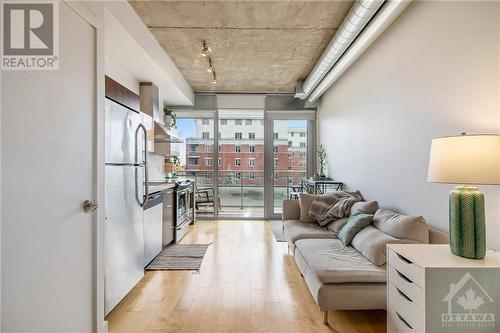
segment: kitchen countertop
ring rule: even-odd
[[[160,182],[149,182],[148,185],[149,189],[149,193],[151,194],[169,189],[174,188],[176,184],[175,181],[162,181],[164,182],[158,181]]]

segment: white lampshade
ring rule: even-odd
[[[432,139],[428,173],[428,181],[431,182],[461,184],[500,184],[500,135],[461,135]]]

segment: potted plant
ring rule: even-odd
[[[164,121],[166,125],[176,128],[176,114],[173,112],[174,111],[166,106],[165,106],[163,110],[164,112]]]
[[[326,177],[326,172],[327,158],[326,147],[323,145],[319,145],[317,148],[317,156],[318,160],[319,168],[317,176],[320,179],[325,179]]]

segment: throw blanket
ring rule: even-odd
[[[319,195],[314,198],[309,211],[309,216],[315,219],[320,226],[324,226],[335,220],[348,216],[351,208],[354,203],[363,200],[362,196],[359,191],[355,192],[339,191],[323,195]]]

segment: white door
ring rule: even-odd
[[[1,121],[2,175],[2,295],[2,332],[93,332],[95,319],[94,248],[95,213],[85,214],[81,206],[86,199],[94,200],[95,122],[96,105],[95,86],[95,30],[65,3],[59,3],[60,40],[59,71],[2,71],[2,117]]]

